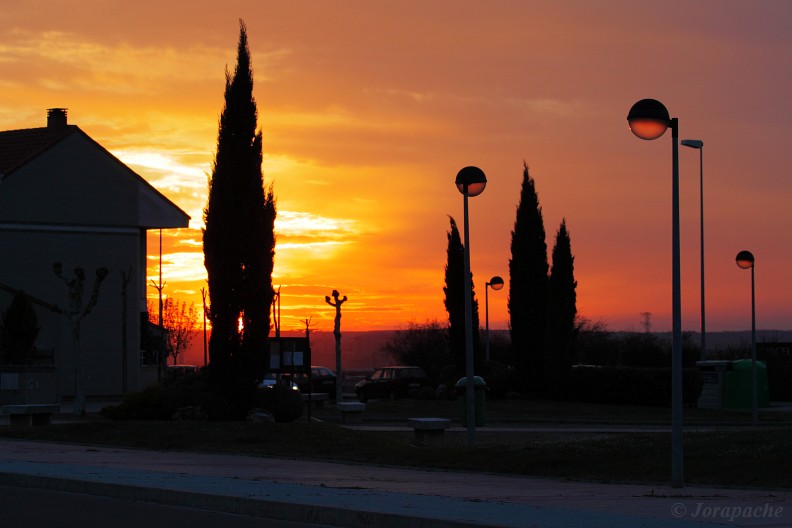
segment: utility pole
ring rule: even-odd
[[[205,286],[200,289],[202,297],[203,327],[203,367],[207,366],[207,352],[208,348],[207,343],[207,329],[206,325],[207,317],[206,296],[207,292]]]
[[[122,335],[122,394],[126,395],[128,388],[128,354],[127,331],[128,307],[128,286],[134,273],[131,266],[127,272],[121,272],[122,286]]]
[[[157,357],[157,361],[158,383],[162,383],[163,374],[162,369],[162,356],[166,351],[165,332],[163,320],[163,299],[162,292],[165,286],[165,284],[162,279],[162,231],[160,228],[159,233],[159,282],[158,284],[151,280],[152,285],[158,292],[158,308],[159,310],[158,323],[160,334],[160,342]]]

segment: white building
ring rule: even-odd
[[[104,267],[110,271],[102,285],[96,308],[81,323],[81,345],[88,397],[118,396],[126,390],[138,390],[156,378],[156,368],[144,365],[146,317],[146,230],[188,227],[189,216],[75,125],[68,125],[66,109],[49,109],[46,127],[0,132],[0,312],[6,310],[16,290],[23,290],[40,303],[35,304],[41,330],[36,344],[41,354],[52,356],[57,369],[57,392],[60,397],[73,398],[75,385],[72,325],[67,317],[47,309],[46,304],[67,308],[69,303],[68,287],[53,271],[53,264],[60,261],[66,278],[74,278],[74,268],[84,268],[86,276],[84,302],[89,300],[96,269]],[[126,295],[122,295],[124,275],[131,277],[127,284]]]

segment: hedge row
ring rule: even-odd
[[[598,366],[576,366],[571,370],[569,388],[569,398],[574,401],[582,401],[594,403],[642,405],[649,406],[671,406],[671,368],[602,367]],[[683,369],[683,403],[688,404],[695,404],[701,392],[701,380],[698,372],[695,368]]]

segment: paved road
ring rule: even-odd
[[[792,493],[783,491],[686,488],[679,490],[662,486],[614,485],[507,476],[278,459],[229,455],[162,452],[0,440],[0,484],[52,489],[188,507],[339,526],[353,526],[449,528],[467,526],[566,528],[698,528],[715,525],[789,528],[792,524]]]
[[[132,528],[165,526],[172,528],[262,528],[262,519],[258,517],[210,511],[197,508],[189,508],[134,501],[126,499],[39,489],[0,486],[0,504],[2,508],[2,526],[17,526],[21,528],[89,528],[93,527]],[[320,525],[267,519],[266,528],[324,528]]]

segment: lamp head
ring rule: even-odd
[[[703,141],[699,140],[691,139],[686,139],[681,141],[681,144],[684,146],[696,149],[701,149],[703,146]]]
[[[754,258],[753,254],[749,251],[743,250],[738,253],[736,257],[736,262],[739,268],[746,269],[753,268],[754,264]]]
[[[502,289],[504,285],[504,280],[499,276],[493,276],[490,280],[490,281],[486,283],[490,288],[497,291],[498,290]]]
[[[469,166],[460,170],[456,178],[455,182],[458,189],[461,193],[471,197],[477,196],[483,192],[486,186],[486,177],[483,171],[477,167],[473,166]]]
[[[671,123],[669,112],[661,102],[653,99],[643,99],[634,104],[630,110],[627,118],[630,129],[639,139],[650,140],[656,139],[662,136]]]

